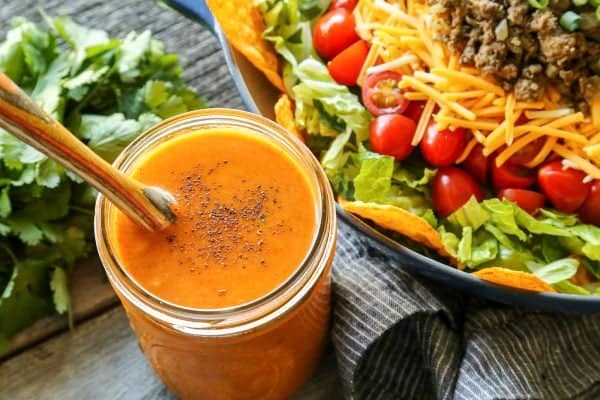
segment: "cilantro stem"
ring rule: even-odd
[[[71,111],[71,113],[81,113],[82,109],[86,107],[91,98],[93,97],[101,83],[105,83],[105,79],[102,80],[102,81],[95,84],[88,92],[85,96]]]
[[[6,245],[2,243],[0,243],[0,248],[6,252],[14,265],[18,263],[18,260],[16,256],[12,250]]]
[[[93,211],[82,207],[71,205],[70,208],[73,211],[81,213],[86,215],[90,215],[90,216],[94,215]]]

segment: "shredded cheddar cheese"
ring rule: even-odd
[[[572,109],[560,106],[561,94],[556,88],[548,87],[541,101],[533,102],[518,101],[514,93],[505,91],[495,80],[484,75],[474,67],[460,64],[459,56],[452,53],[444,43],[437,41],[433,35],[433,19],[425,0],[360,0],[355,10],[358,31],[363,39],[371,41],[372,46],[360,75],[359,84],[363,84],[366,77],[373,73],[390,70],[404,75],[399,86],[405,90],[406,99],[427,102],[418,124],[412,144],[417,145],[422,139],[431,119],[435,120],[439,129],[451,129],[464,128],[472,131],[472,136],[457,162],[463,162],[478,144],[483,145],[483,153],[487,156],[499,151],[496,161],[500,165],[533,141],[543,141],[543,145],[527,166],[532,168],[538,166],[554,153],[563,158],[571,167],[584,171],[587,179],[600,179],[600,94],[592,101],[590,115],[586,116]]]

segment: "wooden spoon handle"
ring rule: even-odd
[[[20,139],[79,175],[103,194],[120,209],[141,225],[152,230],[161,230],[172,222],[174,216],[170,210],[165,213],[164,205],[158,197],[156,188],[145,187],[140,183],[121,172],[97,155],[34,102],[15,84],[4,74],[0,71],[0,126]]]

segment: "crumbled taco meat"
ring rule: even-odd
[[[531,8],[526,0],[428,0],[433,14],[436,38],[448,44],[452,50],[460,54],[460,63],[475,66],[486,75],[495,76],[507,91],[514,88],[519,101],[538,101],[549,83],[554,86],[562,93],[563,101],[585,111],[593,95],[600,92],[600,25],[593,10],[577,9],[583,21],[578,32],[568,32],[559,24],[560,16],[572,6],[571,0],[551,0],[549,8],[543,9]]]

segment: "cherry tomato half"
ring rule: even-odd
[[[370,130],[370,141],[371,147],[376,153],[393,156],[400,161],[408,157],[414,149],[411,143],[416,130],[416,124],[410,119],[402,115],[396,114],[383,115],[378,117],[372,122]]]
[[[464,205],[472,196],[476,197],[478,201],[482,201],[484,197],[482,189],[473,177],[461,169],[454,167],[445,167],[439,169],[433,181],[432,196],[435,212],[442,217],[446,217]]]
[[[543,194],[533,191],[521,189],[504,189],[499,192],[498,197],[501,199],[505,199],[512,202],[516,204],[521,208],[530,214],[535,214],[538,210],[544,206],[545,202],[545,197]]]
[[[589,224],[600,225],[600,181],[596,180],[591,185],[589,193],[585,201],[582,206],[579,210],[579,215],[582,221]]]
[[[403,76],[393,71],[385,71],[368,76],[362,88],[362,98],[366,108],[375,116],[387,114],[402,114],[408,105],[408,100],[405,99],[403,92],[398,86]]]
[[[491,165],[491,175],[493,187],[498,190],[510,188],[517,189],[526,189],[532,186],[536,180],[535,171],[520,165],[505,163],[501,166],[497,166],[495,160],[492,160]]]
[[[328,60],[332,59],[350,45],[359,40],[359,37],[355,30],[355,20],[352,13],[343,8],[339,8],[330,11],[320,17],[314,28],[313,35],[314,46],[318,53],[324,58]]]
[[[483,154],[483,146],[479,143],[471,152],[467,158],[462,164],[463,168],[473,176],[479,183],[484,184],[487,182],[488,178],[490,159]]]
[[[359,40],[341,52],[328,63],[328,70],[336,82],[348,86],[352,86],[356,85],[358,77],[369,51],[369,44],[363,40]]]
[[[452,165],[459,157],[465,148],[467,139],[465,129],[459,127],[453,131],[448,129],[438,130],[436,122],[432,122],[427,129],[423,138],[420,144],[421,151],[425,159],[430,165],[438,167],[444,167]]]
[[[338,8],[343,8],[349,11],[353,11],[356,6],[358,2],[358,0],[333,0],[330,7],[330,10]]]
[[[582,182],[586,175],[581,171],[570,168],[566,169],[563,168],[562,160],[554,160],[542,166],[538,171],[538,184],[544,193],[556,209],[563,212],[568,213],[574,212],[582,206],[586,200],[591,185]]]
[[[409,101],[406,109],[403,114],[412,119],[417,123],[419,122],[422,114],[424,110],[426,103],[425,101]]]

